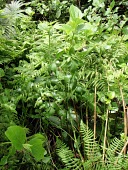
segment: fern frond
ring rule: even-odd
[[[98,161],[101,157],[101,155],[99,147],[97,143],[94,139],[94,135],[92,131],[92,130],[89,129],[88,126],[87,126],[82,122],[84,121],[81,121],[80,128],[80,132],[81,132],[84,143],[84,151],[86,155],[88,160],[92,160],[94,162]]]
[[[107,154],[109,158],[114,157],[119,155],[117,154],[119,154],[121,150],[124,145],[124,142],[123,141],[118,139],[118,138],[115,137],[112,141],[112,142],[107,150]]]
[[[107,149],[107,153],[106,151],[107,157],[107,164],[108,162],[107,166],[110,170],[111,169],[114,167],[115,170],[122,169],[122,165],[124,165],[120,162],[122,162],[123,159],[124,161],[124,156],[125,155],[121,154],[121,151],[124,145],[124,142],[115,137],[112,141],[109,147]]]
[[[81,161],[79,160],[81,159],[75,158],[73,152],[69,149],[70,148],[66,146],[62,141],[58,140],[57,141],[57,152],[58,156],[59,156],[66,166],[68,168],[72,170],[83,170],[83,166]]]
[[[23,15],[23,10],[21,10],[21,8],[23,5],[23,3],[19,1],[13,1],[9,4],[6,4],[5,8],[4,8],[0,14],[0,24],[3,30],[3,34],[7,36],[7,37],[15,33],[15,23],[17,18],[21,18]]]
[[[10,16],[11,18],[12,19],[17,18],[22,16],[22,14],[23,10],[19,9],[23,6],[23,3],[19,1],[11,1],[11,3],[10,4],[6,4],[5,8],[3,10],[2,14],[5,16]],[[15,18],[12,18],[13,17]]]
[[[91,129],[89,129],[89,127],[81,121],[80,126],[80,131],[82,135],[83,142],[84,148],[84,159],[83,163],[80,159],[77,158],[76,159],[74,154],[65,144],[58,140],[57,143],[57,153],[63,162],[65,163],[66,167],[72,170],[115,170],[123,170],[121,169],[127,170],[128,168],[128,155],[124,155],[123,156],[122,151],[124,147],[124,143],[123,141],[116,138],[115,137],[108,148],[106,148],[106,161],[102,162],[102,155],[98,144],[94,138],[94,135]]]

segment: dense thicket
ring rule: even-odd
[[[104,169],[128,169],[127,144],[127,125],[128,119],[127,115],[128,91],[128,50],[127,1],[107,1],[103,0],[75,1],[61,1],[57,0],[41,1],[37,0],[27,1],[5,1],[1,0],[0,11],[0,137],[1,135],[0,144],[0,168],[4,170],[7,169],[40,169],[45,170],[60,169],[96,169],[100,170]]]

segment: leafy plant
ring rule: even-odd
[[[74,3],[76,3],[72,0],[69,1],[65,0],[66,1],[62,0],[63,1],[57,0],[40,1],[38,0],[32,0],[31,2],[27,2],[26,5],[26,13],[29,13],[27,14],[32,15],[34,20],[46,20],[50,22],[53,21],[58,20],[62,22],[60,23],[67,21],[68,19],[68,10],[71,4]]]
[[[80,156],[78,152],[77,153],[77,148],[75,152],[71,151],[64,143],[59,140],[57,142],[57,153],[60,158],[65,165],[66,169],[75,169],[73,170],[79,169],[83,170],[84,169],[108,169],[122,169],[127,169],[127,165],[126,164],[128,157],[123,155],[123,150],[124,142],[116,138],[114,138],[110,145],[106,150],[107,150],[105,160],[102,160],[102,155],[101,148],[94,138],[94,134],[81,120],[80,129],[82,137],[83,152],[82,152]],[[125,167],[123,164],[124,161]]]
[[[118,137],[122,134],[124,124],[124,141],[127,145],[126,115],[125,104],[127,100],[127,80],[128,72],[127,65],[128,59],[127,28],[126,24],[128,19],[123,15],[119,16],[115,1],[109,3],[106,1],[92,1],[93,5],[89,1],[90,7],[81,10],[72,4],[69,8],[69,13],[66,19],[61,20],[61,17],[67,15],[68,6],[71,2],[63,1],[32,1],[19,8],[21,2],[17,1],[7,5],[0,11],[1,23],[7,21],[8,29],[13,28],[13,34],[7,31],[8,38],[4,36],[6,28],[2,24],[0,34],[1,38],[0,45],[0,51],[1,55],[0,64],[1,67],[0,72],[0,121],[1,143],[4,143],[0,155],[5,156],[3,169],[9,164],[9,169],[43,169],[56,169],[61,166],[56,158],[55,148],[56,136],[60,136],[65,143],[70,144],[71,149],[76,152],[70,152],[70,162],[65,165],[70,167],[74,166],[81,168],[110,168],[114,165],[126,167],[125,158],[124,163],[122,158],[124,150],[120,151],[122,144],[115,138],[109,152],[108,148],[113,137]],[[31,135],[39,133],[47,135],[47,146],[42,146],[42,141],[40,137],[27,137],[26,132],[22,126],[30,129]],[[36,153],[39,148],[44,154],[44,147],[46,147],[51,159],[51,163],[48,157]],[[87,126],[80,130],[80,121],[81,119],[86,121]],[[9,20],[8,15],[4,15],[4,11],[15,17]],[[117,158],[118,153],[114,154],[114,147],[116,151],[121,153],[121,157]],[[82,145],[80,142],[80,131],[83,138]],[[69,149],[62,144],[67,154]],[[17,134],[20,130],[25,138]],[[84,1],[78,1],[79,4],[84,6]],[[13,138],[21,138],[21,143]],[[53,21],[56,17],[61,23]],[[87,128],[94,129],[94,134]],[[12,128],[16,133],[12,135],[11,130]],[[7,145],[6,141],[8,137],[10,141]],[[117,141],[117,148],[114,146]],[[123,102],[123,112],[121,108]],[[14,15],[12,10],[10,8],[14,9]],[[70,20],[66,23],[67,18]],[[64,160],[68,161],[65,156]],[[73,142],[73,134],[75,142]],[[6,130],[6,135],[3,134]],[[97,136],[97,143],[95,139]]]
[[[5,133],[6,137],[8,138],[10,142],[4,142],[0,144],[3,145],[12,145],[8,147],[9,152],[7,156],[4,155],[1,160],[0,164],[1,166],[5,166],[9,161],[11,158],[12,157],[18,153],[22,154],[23,157],[26,157],[26,162],[33,158],[38,162],[44,159],[45,162],[44,154],[45,156],[46,152],[46,151],[43,146],[45,141],[45,139],[44,135],[40,134],[36,134],[32,136],[26,137],[26,134],[28,130],[19,126],[14,125],[9,127],[8,128]]]

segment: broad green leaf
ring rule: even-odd
[[[47,116],[50,117],[48,116],[54,115],[55,111],[55,109],[51,107],[52,108],[48,109],[48,110]]]
[[[108,50],[109,49],[111,49],[111,45],[104,45],[104,48]]]
[[[113,99],[115,96],[115,92],[113,91],[111,91],[107,93],[107,96],[110,98],[108,99]]]
[[[68,24],[64,24],[61,29],[66,32],[67,36],[68,35],[72,32],[73,32],[74,29],[69,25]]]
[[[81,31],[81,28],[79,28],[80,26],[78,25],[82,25],[80,24],[84,23],[84,20],[83,20],[79,18],[74,19],[76,20],[71,20],[66,24],[65,24],[60,28],[66,32],[66,34],[70,35],[69,34],[75,31]],[[77,29],[77,27],[78,27],[78,28]]]
[[[104,97],[106,96],[102,96],[100,99],[100,101],[104,103],[106,98]]]
[[[110,4],[110,9],[112,10],[115,5],[115,1],[113,0]]]
[[[72,73],[75,73],[76,69],[77,71],[78,65],[75,61],[72,61],[70,65],[70,69]]]
[[[42,145],[43,143],[43,141],[42,140],[37,138],[34,138],[30,140],[29,143],[31,146],[32,144],[31,148],[31,152],[36,161],[39,161],[44,158],[45,149],[44,149]]]
[[[80,31],[81,30],[85,32],[87,36],[89,36],[95,34],[97,30],[97,26],[93,25],[89,22],[86,22],[88,23],[80,24],[78,25],[77,30]]]
[[[0,77],[3,77],[5,74],[3,69],[1,67],[0,69]]]
[[[80,24],[84,23],[84,20],[77,18],[75,20],[71,20],[68,22],[68,26],[69,24],[71,26],[71,30],[72,32],[77,30],[78,31],[80,30],[76,27],[79,27]]]
[[[34,138],[37,138],[42,140],[42,142],[45,142],[46,139],[45,139],[44,135],[43,135],[39,133],[38,133],[34,135]]]
[[[85,28],[84,29],[85,25],[86,24],[82,23],[77,26],[77,30],[78,32],[84,30]]]
[[[26,134],[24,128],[23,128],[19,126],[10,126],[5,133],[5,134],[11,142],[12,144],[16,149],[17,150],[21,150],[23,147],[24,142],[25,144],[26,138]]]
[[[77,18],[81,19],[83,16],[83,15],[80,9],[73,5],[71,5],[69,10],[70,16],[70,20],[76,20],[76,18]]]

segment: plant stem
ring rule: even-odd
[[[88,107],[86,107],[86,124],[88,127]]]
[[[106,119],[105,128],[104,139],[103,152],[103,163],[105,159],[106,143],[107,135],[108,119],[108,116],[109,110],[107,109],[106,115]]]
[[[96,111],[96,91],[97,93],[96,84],[95,86],[94,99],[94,140],[96,137],[96,116],[97,118]]]
[[[4,143],[0,143],[0,146],[3,145],[11,144],[11,142],[2,142]]]
[[[84,159],[80,151],[77,140],[75,132],[75,126],[74,128],[73,124],[71,119],[71,123],[74,136],[74,140],[76,147],[77,150],[79,155],[82,162],[83,168],[84,166]]]
[[[115,166],[118,162],[118,160],[120,155],[123,154],[123,153],[126,148],[128,144],[128,140],[127,140],[124,145],[120,153],[115,162]]]
[[[126,138],[127,136],[127,115],[125,107],[125,103],[124,98],[122,87],[120,85],[120,92],[122,99],[123,108],[124,114],[124,134]],[[125,146],[124,151],[124,153],[125,155],[127,150]]]

